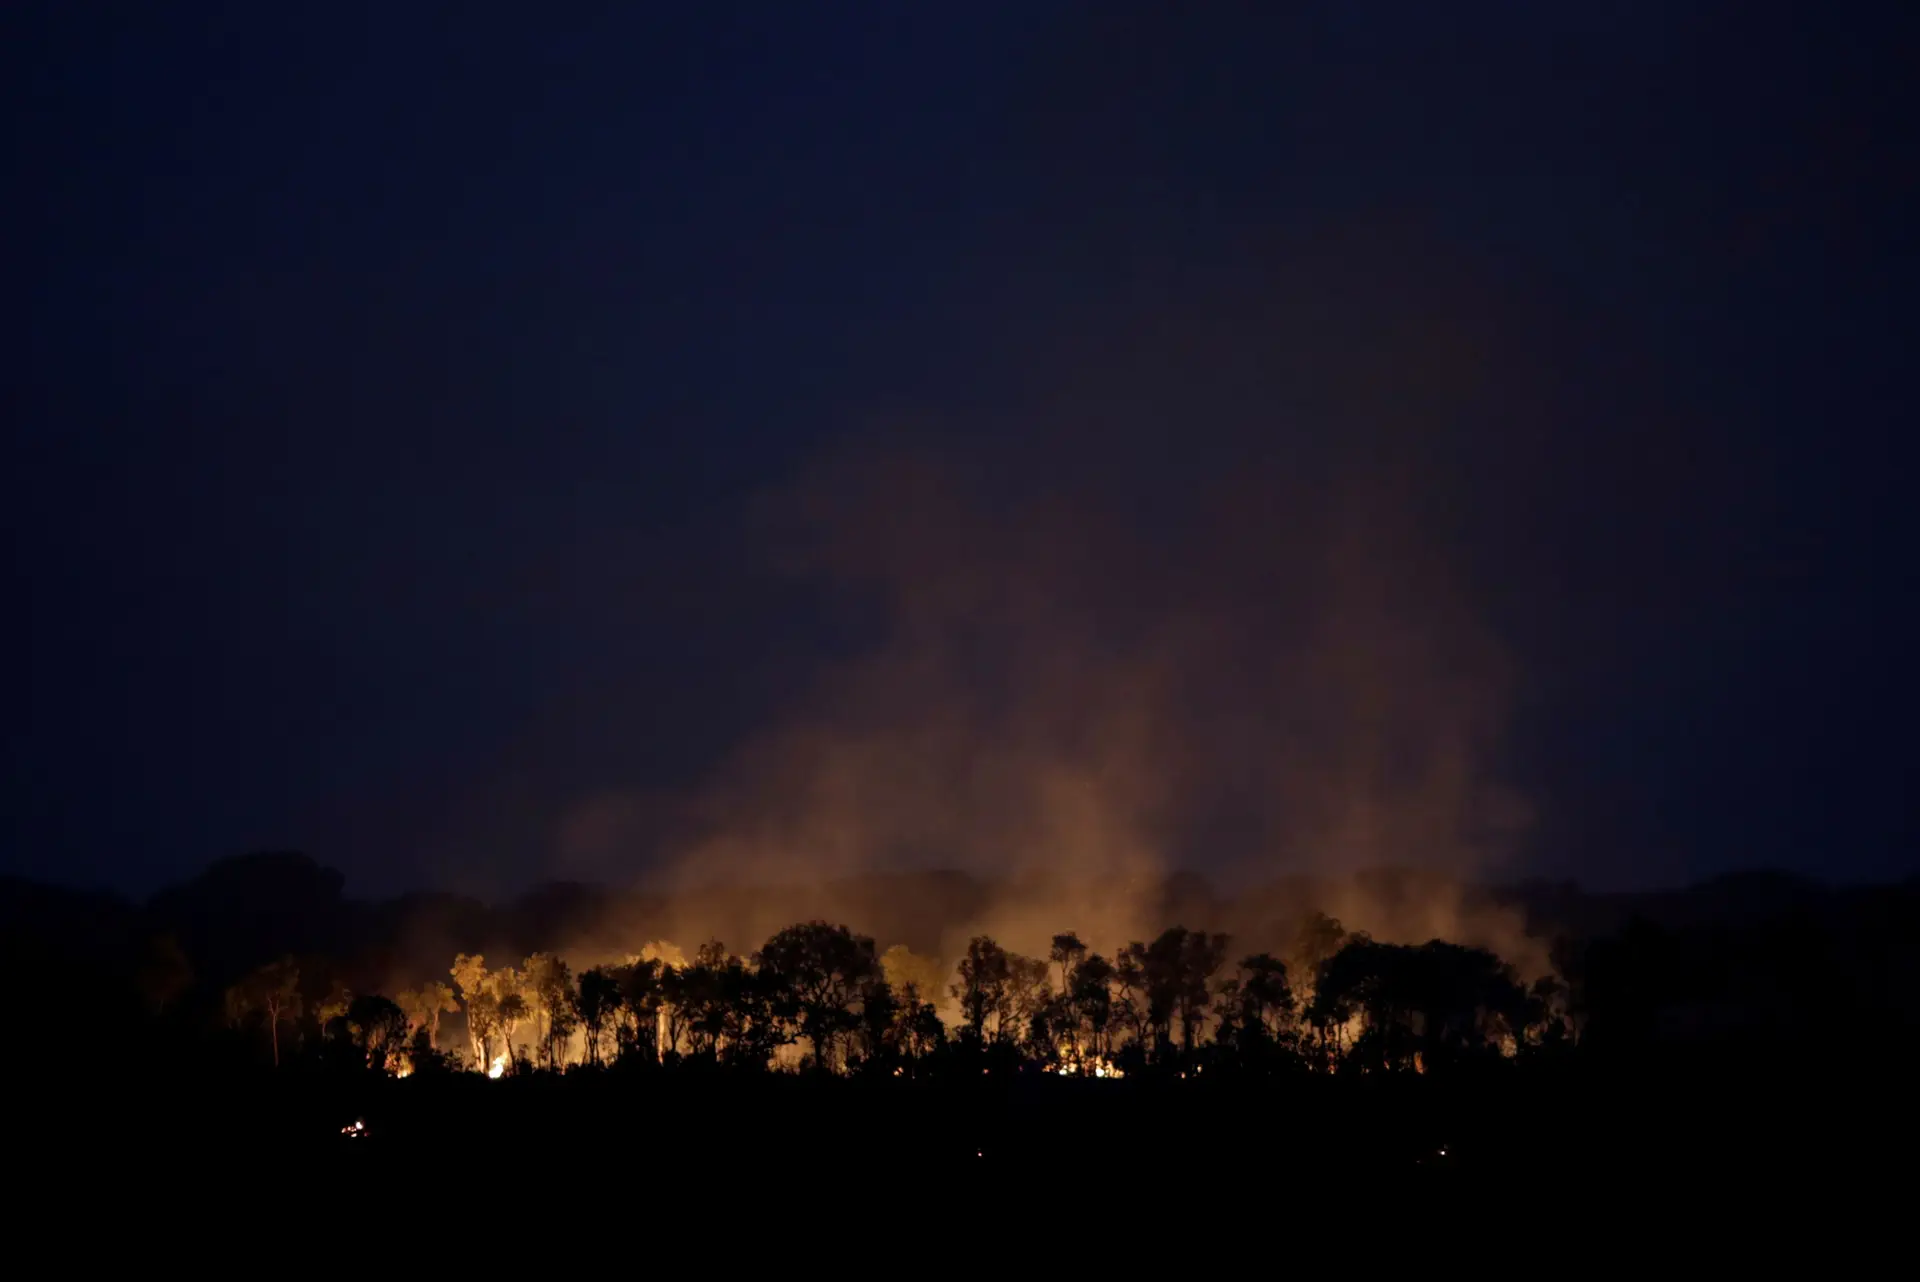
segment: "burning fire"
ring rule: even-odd
[[[1117,1079],[1124,1076],[1124,1072],[1104,1056],[1080,1054],[1070,1047],[1062,1046],[1060,1050],[1060,1059],[1058,1065],[1048,1065],[1044,1071],[1056,1073],[1063,1076],[1085,1076]]]
[[[487,1076],[491,1079],[497,1079],[503,1076],[505,1069],[506,1058],[503,1054],[497,1056],[493,1059],[487,1072]]]

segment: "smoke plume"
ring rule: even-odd
[[[983,874],[1005,889],[941,942],[948,955],[976,928],[1026,950],[1069,928],[1103,948],[1163,926],[1165,876],[1186,867],[1228,887],[1397,866],[1467,878],[1513,855],[1530,808],[1503,779],[1501,755],[1517,677],[1463,575],[1456,516],[1467,496],[1440,425],[1472,409],[1488,353],[1453,302],[1420,306],[1416,272],[1368,312],[1365,282],[1392,277],[1376,270],[1326,283],[1341,308],[1307,308],[1296,293],[1244,283],[1201,306],[1173,303],[1154,325],[1093,323],[1046,358],[1077,372],[1002,420],[940,430],[889,425],[845,437],[756,506],[755,527],[770,557],[846,625],[843,651],[673,813],[673,884],[818,885],[886,870],[951,867]],[[1391,910],[1348,883],[1326,908],[1388,935],[1510,936],[1512,923],[1462,925],[1456,894]]]

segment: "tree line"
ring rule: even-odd
[[[688,957],[672,944],[652,943],[619,962],[574,971],[556,954],[538,951],[515,966],[491,967],[483,954],[457,954],[446,978],[392,994],[304,990],[299,962],[290,956],[258,968],[227,990],[226,1018],[278,1066],[290,1056],[343,1060],[376,1073],[479,1071],[493,1076],[710,1064],[746,1070],[910,1077],[955,1072],[1033,1072],[1100,1078],[1207,1071],[1400,1073],[1554,1052],[1578,1041],[1579,988],[1551,975],[1527,984],[1494,952],[1435,939],[1421,946],[1384,943],[1315,912],[1304,919],[1284,957],[1262,952],[1233,959],[1229,936],[1175,926],[1105,957],[1070,932],[1054,935],[1046,957],[1025,956],[981,934],[952,965],[818,919],[789,926],[744,957],[711,940]]]

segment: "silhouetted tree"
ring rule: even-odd
[[[406,1014],[396,1002],[378,994],[367,994],[353,998],[346,1018],[355,1043],[364,1054],[367,1067],[379,1071],[391,1071],[407,1044],[410,1030]]]
[[[1111,1054],[1110,1030],[1114,1013],[1113,983],[1114,979],[1114,965],[1098,953],[1090,953],[1073,970],[1070,985],[1075,1016],[1085,1029],[1094,1054],[1105,1057]]]
[[[595,1067],[600,1064],[603,1037],[611,1021],[615,1018],[621,1002],[620,980],[617,971],[606,967],[593,967],[581,973],[575,996],[576,1014],[585,1034],[585,1062]]]
[[[771,937],[756,956],[757,966],[769,986],[777,1016],[793,1021],[797,1033],[810,1041],[816,1067],[832,1068],[837,1040],[858,1025],[857,1004],[865,987],[882,977],[872,938],[852,934],[847,927],[815,921],[788,927]]]
[[[1244,1063],[1267,1061],[1286,1038],[1295,1003],[1284,963],[1266,953],[1250,955],[1241,961],[1238,975],[1222,988],[1222,1032],[1230,1040]]]
[[[136,982],[149,1014],[158,1019],[193,985],[194,972],[177,939],[172,934],[161,934],[148,940],[137,974]]]
[[[684,1018],[690,1054],[715,1059],[729,1020],[727,972],[730,957],[724,945],[716,940],[710,940],[698,949],[692,962],[674,972],[676,983],[673,990],[679,1014]]]
[[[1054,1041],[1047,1017],[1053,996],[1049,984],[1048,963],[1043,959],[1008,952],[1008,995],[1010,1003],[1008,1018],[1012,1038],[1039,1052],[1051,1052]]]
[[[662,1014],[662,1030],[664,1041],[660,1048],[664,1056],[679,1056],[682,1038],[686,1035],[691,1007],[688,965],[664,965],[660,973],[658,988]]]
[[[776,978],[736,956],[728,956],[721,972],[721,987],[726,1014],[722,1027],[720,1054],[721,1061],[736,1068],[765,1069],[778,1047],[787,1043],[789,1026],[776,1009],[779,988]]]
[[[1136,940],[1120,951],[1115,960],[1113,982],[1117,992],[1113,1004],[1114,1021],[1128,1034],[1128,1043],[1144,1056],[1151,1042],[1153,1025],[1151,1021],[1147,979],[1144,966],[1145,946]]]
[[[1285,961],[1297,989],[1296,1000],[1301,1004],[1303,1017],[1314,1033],[1317,1063],[1324,1069],[1340,1051],[1341,1029],[1351,1016],[1341,1001],[1319,998],[1319,981],[1323,967],[1345,944],[1349,935],[1338,920],[1316,910],[1308,914],[1297,927]]]
[[[1058,1012],[1054,1020],[1075,1052],[1079,1050],[1082,1025],[1074,982],[1075,973],[1089,950],[1073,931],[1053,936],[1049,952],[1049,960],[1059,968]]]
[[[1176,925],[1164,931],[1150,944],[1134,941],[1122,952],[1123,982],[1127,983],[1129,1001],[1138,1007],[1139,1040],[1152,1057],[1160,1057],[1172,1043],[1172,1023],[1187,989],[1187,930]]]
[[[974,1039],[982,1043],[997,1039],[1007,1024],[1013,1008],[1010,957],[990,936],[977,936],[970,940],[967,951],[958,968],[959,979],[950,990],[959,1004],[965,1028]]]
[[[1181,975],[1177,1004],[1181,1021],[1183,1049],[1190,1055],[1196,1049],[1200,1032],[1206,1025],[1214,995],[1214,978],[1225,964],[1229,942],[1228,936],[1195,931],[1187,933],[1183,941],[1180,959]]]
[[[857,1042],[861,1068],[870,1072],[886,1071],[901,1055],[901,1040],[904,1029],[903,1011],[890,986],[882,979],[873,979],[863,986],[860,997]]]
[[[656,1062],[660,1055],[659,1032],[663,999],[662,976],[667,966],[657,957],[635,956],[616,972],[618,986],[620,1027],[618,1039],[622,1058],[633,1055],[637,1061]]]

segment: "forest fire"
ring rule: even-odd
[[[1385,944],[1313,913],[1286,959],[1258,952],[1229,967],[1229,937],[1174,927],[1103,958],[1070,933],[1054,935],[1046,958],[1021,956],[980,935],[953,964],[896,946],[880,954],[872,939],[818,920],[783,929],[749,957],[710,941],[689,958],[671,945],[652,945],[618,965],[591,966],[577,974],[556,954],[535,953],[517,967],[490,968],[482,956],[459,954],[450,970],[456,984],[427,983],[398,996],[334,994],[320,1005],[322,1041],[358,1051],[368,1068],[397,1078],[470,1066],[495,1080],[514,1072],[702,1061],[765,1071],[915,1076],[956,1067],[981,1078],[1005,1073],[1113,1080],[1144,1072],[1184,1080],[1216,1065],[1269,1071],[1285,1062],[1319,1072],[1429,1074],[1438,1061],[1510,1059],[1572,1038],[1563,989],[1553,977],[1527,985],[1492,952],[1434,940],[1419,946]],[[252,1017],[267,1032],[298,1017],[298,970],[282,963],[272,976],[235,989],[235,1009],[246,1015],[249,994],[266,994]],[[469,1052],[464,1058],[436,1046],[440,1013],[464,1014]]]

